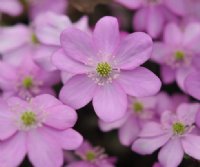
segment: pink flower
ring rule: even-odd
[[[4,13],[8,14],[12,16],[16,16],[20,14],[21,13],[23,9],[21,4],[20,4],[19,0],[1,0],[0,3],[0,13]]]
[[[163,82],[167,84],[172,83],[175,79],[182,90],[185,90],[184,85],[184,81],[188,73],[193,70],[194,62],[195,57],[200,53],[199,45],[198,45],[200,37],[200,24],[196,22],[191,22],[185,27],[179,27],[177,24],[173,23],[167,25],[164,34],[164,41],[155,43],[154,48],[152,59],[160,64],[161,64],[161,74]]]
[[[197,112],[199,109],[199,104],[189,104],[185,103],[180,105],[177,109],[176,114],[172,112],[168,111],[164,112],[161,118],[161,123],[154,122],[150,122],[145,124],[140,134],[140,138],[136,140],[132,146],[132,149],[138,153],[145,155],[146,154],[152,154],[156,150],[161,147],[158,157],[159,161],[163,167],[177,167],[181,162],[185,153],[190,156],[196,159],[200,160],[200,136],[194,132],[196,127],[194,124]]]
[[[0,74],[0,87],[3,91],[3,94],[5,98],[7,98],[13,96],[17,96],[27,100],[34,96],[38,95],[42,93],[47,93],[54,94],[54,92],[52,88],[53,85],[59,82],[60,76],[59,77],[59,72],[47,72],[37,66],[30,57],[27,57],[21,62],[19,66],[16,67],[9,64],[5,62],[0,61],[0,70],[2,71]]]
[[[71,27],[75,27],[81,30],[85,31],[89,31],[88,19],[86,16],[81,18],[81,19],[74,23],[72,23],[68,16],[63,15],[50,12],[47,12],[42,14],[37,17],[36,18],[33,23],[35,35],[37,38],[40,44],[38,47],[34,56],[34,60],[43,68],[46,70],[51,71],[57,69],[52,65],[51,60],[51,56],[54,52],[60,48],[60,36],[62,32],[66,29]]]
[[[156,38],[161,34],[166,23],[166,22],[171,21],[176,21],[177,19],[166,6],[163,0],[117,0],[116,1],[124,5],[128,8],[133,9],[137,9],[137,10],[133,18],[133,27],[138,31],[145,31],[149,34],[150,34],[152,38]]]
[[[86,142],[83,142],[81,146],[75,151],[75,154],[82,159],[76,162],[73,162],[66,166],[67,167],[114,167],[115,159],[116,158],[109,157],[104,153],[104,149],[100,147],[93,147],[89,142],[85,141]]]
[[[60,99],[67,104],[72,106],[77,109],[83,107],[92,100],[95,111],[99,118],[107,122],[111,122],[121,118],[125,114],[127,106],[127,94],[138,97],[153,95],[159,91],[161,84],[159,79],[151,71],[139,66],[150,58],[152,50],[152,40],[147,34],[139,32],[128,35],[120,42],[120,36],[117,19],[111,17],[105,17],[99,20],[94,30],[93,36],[74,28],[68,29],[63,32],[61,36],[61,44],[62,48],[55,53],[52,58],[53,62],[57,68],[63,71],[67,71],[76,74],[66,82],[60,93]]]
[[[126,146],[132,145],[134,141],[138,138],[143,126],[147,123],[151,121],[156,121],[160,119],[160,114],[161,116],[163,112],[168,110],[175,111],[178,105],[184,102],[188,102],[189,101],[187,97],[183,95],[177,94],[170,96],[167,94],[163,92],[162,92],[158,94],[158,95],[150,97],[137,98],[129,97],[128,103],[128,107],[127,112],[124,117],[119,120],[116,121],[111,123],[107,123],[102,121],[99,121],[99,123],[101,130],[105,131],[109,131],[113,129],[119,129],[118,136],[119,134],[119,139],[122,144]]]
[[[76,112],[71,108],[63,104],[53,96],[44,94],[36,97],[32,99],[28,102],[16,97],[10,98],[7,102],[3,101],[0,102],[0,106],[1,110],[0,115],[1,124],[0,129],[0,141],[1,139],[0,148],[0,162],[1,166],[10,167],[15,167],[20,165],[26,154],[27,154],[33,166],[38,167],[58,167],[62,166],[63,162],[63,154],[62,149],[71,150],[77,149],[81,145],[82,141],[82,137],[79,133],[72,129],[77,119]],[[12,160],[10,159],[12,156]]]

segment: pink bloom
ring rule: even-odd
[[[68,0],[55,0],[57,1],[53,0],[32,0],[29,2],[27,2],[29,7],[29,15],[31,19],[33,19],[37,17],[37,16],[46,12],[53,12],[59,14],[64,14],[67,9]]]
[[[166,22],[170,21],[174,21],[177,20],[175,16],[171,13],[165,5],[164,1],[162,0],[115,0],[118,2],[124,5],[128,8],[133,9],[137,9],[137,10],[133,18],[133,27],[138,31],[145,31],[149,34],[150,34],[152,38],[156,38],[160,35],[161,35],[163,29]]]
[[[37,66],[30,57],[27,57],[21,62],[19,66],[16,67],[9,64],[5,62],[0,62],[0,68],[2,72],[0,74],[0,87],[3,91],[3,94],[5,98],[7,98],[11,96],[18,96],[24,99],[29,99],[34,96],[38,95],[42,93],[47,93],[54,94],[54,92],[52,88],[52,86],[58,82],[60,77],[58,72],[47,72]]]
[[[152,166],[155,167],[162,167],[160,163],[156,163]]]
[[[72,129],[77,119],[76,112],[71,108],[63,104],[53,96],[44,94],[36,97],[32,99],[28,102],[14,97],[7,100],[7,102],[3,101],[0,102],[0,106],[1,110],[0,115],[1,124],[0,129],[0,141],[1,139],[0,148],[0,162],[1,166],[10,167],[15,167],[20,165],[26,154],[27,154],[33,166],[38,167],[58,167],[62,166],[63,162],[63,154],[62,149],[71,150],[77,149],[81,145],[82,141],[82,137],[79,133]],[[12,156],[12,160],[10,159]]]
[[[154,120],[155,121],[161,118],[160,117],[160,116],[163,112],[168,110],[175,111],[178,105],[184,102],[188,102],[189,101],[187,97],[182,95],[176,94],[172,96],[170,96],[163,92],[162,92],[158,94],[158,95],[150,97],[137,98],[129,97],[128,103],[128,107],[127,112],[124,117],[119,120],[116,121],[111,123],[107,123],[102,121],[99,122],[100,128],[104,131],[109,131],[113,129],[119,129],[119,134],[118,132],[120,142],[124,145],[127,146],[131,145],[134,141],[138,138],[143,126],[147,123]]]
[[[77,161],[78,162],[73,162],[66,166],[67,167],[114,167],[114,165],[115,159],[113,158],[108,157],[104,152],[104,149],[100,147],[93,147],[89,142],[85,141],[86,142],[83,142],[81,146],[75,151],[75,154],[79,156],[81,160]]]
[[[167,167],[177,167],[181,162],[185,153],[190,156],[196,159],[200,160],[200,137],[195,132],[196,125],[194,125],[197,112],[199,109],[199,104],[191,104],[185,103],[180,105],[177,109],[176,114],[172,113],[174,112],[167,111],[163,113],[161,119],[161,123],[154,122],[150,122],[145,124],[140,134],[140,138],[136,140],[132,146],[132,149],[138,153],[145,155],[148,154],[152,154],[153,152],[161,147],[161,149],[159,152],[158,159],[162,166]]]
[[[42,67],[46,70],[51,71],[57,69],[52,65],[51,60],[51,56],[54,52],[60,48],[60,36],[62,32],[66,29],[71,27],[75,27],[81,30],[85,31],[89,31],[88,19],[86,16],[81,18],[81,19],[74,23],[72,23],[68,16],[57,14],[51,12],[47,12],[42,14],[37,17],[36,18],[33,23],[35,35],[37,38],[40,44],[38,47],[34,56],[34,60]]]
[[[199,54],[200,54],[199,44],[200,34],[200,24],[196,22],[191,22],[185,27],[179,27],[177,24],[173,23],[167,25],[164,34],[164,41],[155,43],[154,48],[152,59],[160,64],[161,64],[161,74],[163,82],[167,84],[172,83],[175,79],[181,89],[185,90],[184,85],[184,81],[188,73],[193,70],[194,62],[195,57]]]
[[[5,13],[12,16],[16,16],[20,14],[21,13],[23,9],[21,4],[20,4],[19,0],[1,0],[0,3],[0,13]]]
[[[111,122],[121,118],[125,114],[127,106],[127,94],[138,97],[153,95],[159,91],[161,84],[159,79],[151,71],[139,66],[150,58],[152,50],[152,40],[147,34],[140,32],[127,35],[121,42],[117,19],[110,17],[105,17],[99,20],[94,30],[93,36],[74,28],[68,29],[63,32],[61,36],[61,44],[62,48],[55,53],[52,58],[53,62],[57,68],[63,71],[67,71],[75,74],[71,79],[66,82],[60,93],[60,99],[67,104],[72,106],[77,109],[83,107],[92,100],[95,111],[99,118],[107,122]]]

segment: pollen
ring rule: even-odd
[[[96,70],[99,76],[104,77],[108,77],[110,74],[112,70],[112,68],[110,64],[106,62],[100,62],[102,63],[98,63]]]
[[[133,102],[133,110],[137,113],[141,113],[142,112],[144,108],[143,104],[139,102],[135,102],[134,104]]]
[[[30,89],[33,85],[33,81],[31,77],[25,77],[23,81],[22,82],[23,87],[26,89]]]
[[[21,119],[24,125],[27,126],[31,126],[35,124],[36,122],[36,116],[34,112],[28,111],[26,112],[25,112],[21,115]]]
[[[177,122],[173,124],[173,130],[174,134],[180,135],[184,134],[185,130],[185,125],[184,124],[180,122]]]
[[[95,160],[96,159],[96,155],[95,152],[91,151],[88,151],[86,154],[86,160],[91,161]]]
[[[33,33],[31,37],[31,39],[32,43],[36,44],[40,42],[39,41],[35,34]]]
[[[175,54],[175,59],[176,61],[180,61],[184,60],[185,55],[183,51],[177,51]]]

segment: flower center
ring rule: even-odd
[[[175,60],[178,61],[183,61],[185,57],[185,53],[182,51],[177,51],[175,54]]]
[[[184,124],[180,122],[177,122],[173,124],[173,129],[174,133],[178,135],[182,135],[185,131],[185,125]]]
[[[108,77],[110,74],[112,70],[112,68],[110,64],[106,62],[101,62],[100,64],[99,62],[96,68],[96,70],[99,76],[104,77]]]
[[[33,33],[31,36],[31,40],[33,44],[38,44],[39,42],[39,41],[35,34]]]
[[[36,114],[34,112],[28,111],[26,112],[25,112],[21,115],[21,119],[24,125],[27,126],[31,126],[35,124],[36,122]]]
[[[92,160],[96,159],[96,155],[95,152],[91,151],[88,151],[86,154],[86,160],[90,161],[94,161]]]
[[[25,89],[29,89],[33,86],[33,82],[32,77],[25,77],[23,81],[22,80],[22,84]]]
[[[137,113],[141,113],[142,112],[144,108],[143,104],[139,102],[135,102],[133,105],[133,110]]]

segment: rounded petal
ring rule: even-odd
[[[141,8],[141,9],[136,11],[134,16],[133,19],[133,27],[138,31],[143,31],[147,28],[146,27],[147,22],[146,22],[148,15],[148,10],[147,12],[146,8]]]
[[[160,89],[161,85],[161,83],[158,77],[150,71],[145,68],[141,67],[139,67],[131,71],[121,71],[121,74],[119,78],[118,77],[118,81],[126,93],[132,96],[139,97],[141,97],[153,95],[157,93]]]
[[[148,8],[147,18],[146,22],[147,20],[147,30],[148,34],[150,34],[152,38],[156,38],[161,34],[164,24],[165,21],[164,16],[162,10],[159,6],[153,6]]]
[[[130,9],[136,9],[142,5],[142,1],[138,0],[114,0],[121,4],[125,6]]]
[[[141,131],[140,132],[139,136],[142,137],[152,137],[156,136],[163,135],[165,132],[162,127],[162,125],[156,122],[149,122],[145,124],[144,125]]]
[[[119,139],[122,144],[126,146],[130,146],[138,136],[140,131],[141,130],[139,125],[136,119],[132,117],[131,116],[119,130]]]
[[[168,9],[170,9],[175,13],[179,15],[184,15],[190,10],[187,10],[187,6],[185,2],[184,1],[186,0],[174,0],[176,1],[172,0],[165,0],[165,4],[168,5],[166,6],[170,8]]]
[[[126,36],[119,47],[119,50],[117,51],[115,60],[118,66],[122,69],[133,69],[139,66],[145,62],[149,59],[152,53],[153,44],[152,41],[151,37],[145,33],[141,32],[137,32]]]
[[[193,134],[189,134],[185,136],[182,140],[183,150],[184,148],[185,153],[194,158],[200,160],[200,136],[192,135]]]
[[[21,3],[15,0],[4,0],[6,1],[1,1],[0,4],[0,11],[2,12],[10,15],[15,16],[19,15],[22,11],[23,9],[21,4],[19,4]]]
[[[67,54],[71,58],[79,62],[86,63],[88,63],[88,59],[93,58],[95,58],[96,54],[93,49],[92,37],[91,37],[89,33],[87,33],[75,28],[68,28],[62,32],[60,39],[61,41],[61,45],[63,49]]]
[[[57,139],[58,143],[60,144],[63,149],[68,150],[74,150],[78,148],[79,148],[83,141],[83,137],[76,131],[72,129],[66,129],[68,130],[60,131],[54,131],[53,133]],[[52,133],[51,131],[50,133]]]
[[[178,138],[171,139],[160,151],[158,156],[159,162],[160,162],[162,166],[167,167],[175,167],[179,166],[179,165],[181,162],[183,158],[184,154],[184,153],[180,139],[177,137]]]
[[[127,105],[127,97],[125,93],[118,84],[117,84],[113,82],[112,84],[108,84],[98,88],[98,89],[95,94],[93,99],[93,103],[94,109],[99,118],[106,122],[112,122],[118,120],[124,116],[126,111]]]
[[[200,105],[197,103],[193,103],[191,104],[187,103],[183,103],[182,105],[181,103],[177,109],[177,113],[176,111],[178,119],[184,123],[185,124],[191,126],[195,123],[195,119],[197,115],[198,110],[200,109]]]
[[[185,81],[185,86],[186,90],[189,94],[195,98],[200,100],[200,76],[198,72],[194,72],[189,75],[188,76]]]
[[[176,23],[170,23],[165,27],[164,34],[164,41],[168,44],[173,45],[171,46],[175,45],[175,46],[180,44],[182,41],[183,35],[181,31],[181,30]]]
[[[61,101],[68,105],[74,107],[72,108],[78,109],[84,106],[91,101],[94,95],[97,85],[86,75],[77,75],[75,76],[74,76],[66,82],[64,87],[61,89],[59,97],[60,97]]]
[[[25,156],[27,152],[26,144],[26,140],[25,133],[18,133],[16,134],[7,140],[4,141],[0,143],[0,162],[1,166],[9,167],[13,167],[20,166],[20,165],[25,157]],[[12,161],[11,159],[12,156]]]
[[[46,166],[51,167],[58,167],[62,166],[63,162],[63,155],[62,150],[59,143],[57,142],[56,138],[55,138],[51,135],[43,128],[38,129],[37,127],[37,130],[33,130],[29,133],[28,134],[27,142],[28,154],[29,159],[34,166],[37,167],[42,167]]]
[[[86,73],[88,70],[86,65],[75,60],[74,60],[67,55],[63,50],[64,49],[60,49],[54,53],[52,57],[52,63],[60,70],[70,72],[75,74],[79,74]]]
[[[105,17],[104,17],[97,22],[94,31],[93,38],[95,45],[96,48],[98,52],[101,52],[98,54],[102,54],[101,53],[106,56],[107,55],[111,55],[115,50],[119,43],[120,37],[119,27],[117,19],[113,17],[107,16]]]
[[[46,113],[45,121],[44,123],[49,126],[58,129],[65,129],[71,127],[73,127],[77,119],[77,115],[75,111],[71,108],[65,105],[58,105],[56,106],[50,107],[45,109],[45,115]]]
[[[169,139],[171,136],[171,134],[164,134],[166,135],[157,136],[149,138],[141,138],[136,140],[132,146],[132,150],[143,155],[150,154],[151,154],[166,143]]]

